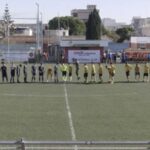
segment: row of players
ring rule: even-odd
[[[59,69],[59,67],[62,73],[62,77],[63,81],[66,81],[67,79],[67,73],[69,70],[69,76],[70,82],[72,79],[72,65],[60,64],[55,64],[53,68],[51,67],[53,66],[49,65],[47,70],[45,70],[45,68],[43,64],[42,63],[38,66],[35,64],[31,66],[31,73],[32,77],[31,78],[31,82],[35,82],[36,80],[36,76],[38,76],[39,80],[39,82],[44,82],[44,77],[45,71],[47,74],[47,81],[48,83],[50,79],[51,81],[53,76],[54,77],[54,81],[57,82],[59,82],[59,77],[58,73]],[[15,81],[15,75],[17,79],[17,83],[20,83],[21,67],[22,69],[24,78],[24,82],[27,83],[28,71],[28,70],[27,64],[23,64],[16,65],[12,62],[10,66],[10,83],[14,83]],[[7,66],[3,61],[2,64],[0,68],[0,70],[2,74],[2,81],[3,83],[6,79],[6,82],[8,82],[8,75]],[[79,65],[77,62],[76,67],[76,73],[78,76],[79,69]],[[79,80],[79,77],[78,78]]]
[[[103,64],[99,63],[98,66],[98,70],[96,70],[96,65],[93,63],[91,63],[91,67],[89,70],[89,65],[85,64],[84,65],[84,70],[83,75],[85,84],[86,83],[88,83],[88,77],[90,73],[91,78],[91,82],[96,82],[96,74],[98,74],[99,78],[99,82],[103,82],[103,71],[105,67],[108,71],[109,76],[109,80],[108,82],[113,84],[116,71],[116,67],[115,65],[111,63],[108,65],[103,66]],[[47,77],[47,81],[48,83],[50,79],[52,82],[52,77],[56,83],[59,82],[59,78],[58,73],[59,69],[62,73],[62,79],[65,83],[67,81],[67,77],[69,77],[69,81],[72,81],[73,66],[72,64],[55,64],[53,68],[51,67],[53,66],[49,65],[47,70],[46,71]],[[31,82],[35,82],[36,80],[37,72],[38,74],[39,82],[44,82],[44,77],[45,69],[43,64],[42,63],[38,66],[35,65],[35,64],[31,66],[31,72],[32,76],[31,78]],[[11,63],[10,70],[10,83],[14,83],[15,81],[15,76],[17,77],[17,81],[19,84],[20,80],[21,69],[22,65],[21,64],[16,66],[14,63]],[[150,68],[147,62],[144,64],[143,73],[143,81],[149,81],[149,76]],[[2,74],[2,81],[3,83],[5,79],[8,83],[7,67],[5,63],[2,63],[0,70],[1,70]],[[136,63],[134,68],[135,76],[135,80],[138,81],[140,80],[141,68],[140,64]],[[128,83],[130,80],[130,72],[133,68],[133,65],[126,63],[125,64],[125,72]],[[26,83],[27,81],[28,73],[27,64],[24,64],[23,67],[24,82]],[[79,64],[77,61],[74,65],[75,65],[75,73],[77,77],[77,80],[81,79],[80,78],[79,73],[80,67],[79,69]]]

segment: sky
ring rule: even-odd
[[[70,16],[71,14],[71,10],[74,9],[86,9],[87,5],[93,4],[98,6],[97,7],[100,11],[100,17],[103,18],[109,18],[116,19],[117,22],[124,22],[128,24],[131,23],[132,17],[134,16],[138,16],[146,18],[146,17],[150,17],[150,0],[3,0],[1,1],[0,2],[0,17],[2,18],[4,11],[6,3],[8,3],[10,14],[12,18],[35,18],[37,13],[37,8],[36,3],[38,3],[41,14],[40,16],[42,19],[44,23],[48,23],[48,21],[54,17],[59,16]],[[24,20],[18,19],[14,21],[20,23],[27,22],[25,23],[30,22],[34,23],[37,21],[35,20],[26,19]]]

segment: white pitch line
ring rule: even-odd
[[[0,96],[4,96],[17,97],[41,97],[50,98],[50,97],[54,98],[57,97],[55,98],[60,97],[64,97],[64,95],[46,95],[32,94],[22,94],[8,93],[0,93]]]
[[[148,148],[146,147],[106,147],[108,146],[104,147],[98,147],[100,146],[94,147],[90,147],[84,146],[86,147],[78,147],[79,150],[145,150]],[[73,147],[70,146],[66,147],[68,146],[64,147],[57,146],[53,147],[26,147],[27,150],[32,150],[30,149],[39,150],[73,150]]]
[[[105,94],[92,94],[88,95],[90,94],[86,95],[82,95],[80,94],[74,95],[67,95],[67,97],[103,97],[118,96],[125,96],[138,95],[138,93],[134,92],[130,92],[132,93],[117,93],[109,94],[111,93]],[[55,95],[46,95],[32,94],[22,94],[8,93],[0,93],[0,96],[4,96],[17,97],[41,97],[45,98],[43,97],[48,98],[61,98],[65,96],[63,95],[57,95],[59,94]]]
[[[64,88],[65,98],[66,107],[68,115],[70,129],[71,131],[71,136],[73,141],[76,141],[76,136],[74,127],[73,122],[71,110],[69,104],[68,96],[67,91],[66,84],[64,84]],[[77,146],[75,146],[75,150],[78,150]]]
[[[116,93],[110,94],[112,93],[104,94],[94,94],[82,95],[80,94],[67,96],[70,97],[108,97],[112,96],[110,97],[115,96],[125,96],[138,95],[138,93],[134,92],[130,92],[132,93]]]

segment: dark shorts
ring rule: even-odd
[[[148,73],[144,73],[143,76],[147,76],[148,78]]]
[[[39,73],[39,76],[43,76],[45,74],[43,73]]]
[[[54,71],[54,75],[56,76],[58,74],[57,71]]]
[[[72,72],[69,72],[69,77],[73,76],[72,75]]]
[[[115,73],[111,73],[111,76],[114,77]]]
[[[76,70],[76,74],[78,77],[79,71],[79,69]]]
[[[88,73],[84,73],[84,78],[87,78],[88,77]]]
[[[140,76],[140,72],[135,72],[135,76]]]
[[[36,72],[32,72],[32,76],[36,76]]]
[[[130,76],[130,71],[126,71],[126,76]]]
[[[3,77],[7,77],[7,73],[5,72],[3,72],[2,75]]]
[[[95,76],[95,73],[92,73],[91,76]]]
[[[62,71],[62,76],[66,76],[67,74],[67,72],[66,71]]]
[[[15,71],[11,71],[11,76],[14,77],[15,75]]]
[[[99,77],[102,77],[102,74],[99,74]]]
[[[7,75],[2,75],[2,78],[7,78]]]

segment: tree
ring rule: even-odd
[[[96,39],[100,39],[101,37],[101,21],[98,11],[95,9],[94,9],[89,16],[88,20],[86,24],[86,39],[94,39],[92,40]]]
[[[63,28],[64,29],[69,29],[69,35],[81,35],[85,34],[85,26],[84,22],[80,21],[80,20],[73,17],[67,16],[65,17],[56,17],[49,21],[49,29],[53,29],[54,30]]]
[[[11,16],[9,12],[8,4],[6,4],[3,17],[3,30],[5,37],[8,36],[8,27],[10,31],[11,34],[13,30],[13,23],[12,25],[13,21],[11,20]]]
[[[6,4],[4,12],[3,20],[9,23],[11,20],[11,18],[8,7],[8,4]]]
[[[118,29],[117,28],[116,33],[119,37],[118,41],[116,42],[123,42],[125,40],[129,40],[131,36],[131,34],[132,34],[134,30],[130,27],[128,27],[124,28],[126,27]]]

